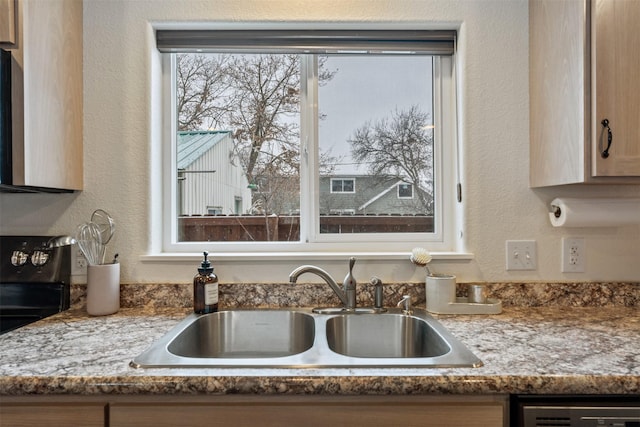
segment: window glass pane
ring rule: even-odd
[[[176,63],[177,159],[178,179],[176,197],[178,220],[178,241],[299,241],[300,178],[300,61],[298,55],[270,54],[189,54],[176,54]]]
[[[301,105],[302,90],[301,77],[301,56],[288,54],[208,54],[176,53],[176,166],[177,174],[175,210],[178,222],[178,242],[213,241],[229,242],[300,241],[300,217],[312,214],[300,210],[300,117],[310,105]],[[330,234],[355,233],[421,233],[434,231],[434,177],[433,58],[425,56],[377,55],[324,55],[318,57],[317,86],[307,88],[318,93],[316,122],[319,140],[302,136],[311,149],[318,148],[318,163],[309,165],[309,174],[319,173],[319,233]]]
[[[412,198],[413,196],[413,188],[411,184],[399,184],[398,187],[398,197],[401,198]]]
[[[434,194],[433,129],[433,58],[428,56],[365,55],[358,56],[326,55],[320,60],[328,70],[333,70],[332,78],[319,84],[318,94],[319,148],[321,162],[326,166],[320,169],[319,197],[320,215],[320,233],[344,233],[433,232]],[[349,181],[343,179],[342,195],[336,190],[335,177],[350,176]],[[332,218],[335,212],[353,211],[355,218]],[[332,183],[331,192],[327,184],[330,179]]]
[[[331,178],[331,193],[354,193],[355,184],[354,179],[339,179]],[[322,180],[326,182],[326,177]]]

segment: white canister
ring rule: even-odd
[[[107,315],[115,313],[120,309],[120,263],[114,263],[113,264],[93,265],[89,265],[87,269],[87,314],[96,316]]]
[[[452,275],[438,274],[427,275],[426,282],[426,309],[431,312],[437,313],[442,312],[447,312],[450,303],[454,303],[456,300],[456,276]]]

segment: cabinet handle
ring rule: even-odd
[[[601,122],[602,126],[607,129],[607,147],[601,153],[601,157],[605,159],[609,157],[609,152],[612,142],[612,132],[610,127],[609,126],[609,120],[605,118]]]

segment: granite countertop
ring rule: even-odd
[[[162,308],[123,308],[115,315],[90,318],[83,309],[73,309],[0,336],[0,395],[67,394],[99,395],[104,394],[187,394],[205,393],[292,394],[492,394],[497,393],[640,394],[640,312],[637,307],[506,307],[500,315],[433,315],[485,363],[481,368],[407,369],[385,368],[349,369],[134,369],[128,363],[191,311],[187,308]]]

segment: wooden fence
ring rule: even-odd
[[[299,216],[257,216],[213,215],[211,216],[182,216],[178,218],[178,241],[298,241],[300,237]],[[345,234],[354,233],[397,233],[420,232],[434,232],[433,216],[393,215],[328,215],[320,217],[320,227],[321,233]]]

